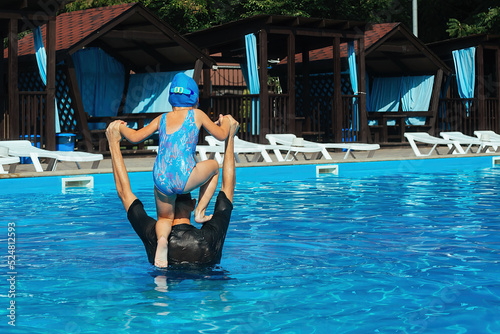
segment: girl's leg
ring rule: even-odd
[[[163,268],[168,266],[168,237],[170,233],[174,217],[176,195],[167,196],[162,193],[155,187],[155,194],[157,213],[158,219],[156,225],[157,245],[157,249],[155,255],[155,266]]]
[[[200,187],[200,191],[198,204],[195,210],[195,222],[202,223],[208,221],[212,216],[205,216],[205,211],[216,189],[218,180],[219,166],[215,160],[207,160],[199,163],[193,169],[184,189],[184,192],[189,192],[198,187]]]
[[[172,221],[166,219],[158,219],[156,226],[157,242],[157,249],[155,255],[155,261],[154,266],[161,268],[166,268],[168,265],[168,236],[171,230]]]
[[[195,210],[195,221],[198,223],[203,223],[211,219],[213,215],[206,216],[205,213],[209,203],[215,192],[217,186],[218,180],[218,173],[210,177],[209,181],[200,187],[198,204]]]

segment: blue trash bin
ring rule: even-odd
[[[56,135],[56,150],[59,151],[74,151],[76,135],[71,133],[59,133],[57,134]]]
[[[20,136],[20,139],[29,140],[34,147],[35,135],[23,135],[25,136]],[[32,162],[31,158],[27,157],[20,157],[20,163],[23,164],[32,164]],[[40,135],[36,135],[37,141],[36,139],[37,144],[36,147],[40,148],[40,139],[39,141]]]

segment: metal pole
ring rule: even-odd
[[[417,0],[412,0],[412,10],[413,28],[413,33],[417,38],[418,36],[418,7]]]

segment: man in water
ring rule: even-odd
[[[196,205],[196,200],[191,198],[190,194],[178,195],[175,204],[175,215],[171,232],[168,239],[168,263],[172,265],[191,264],[206,266],[214,265],[220,262],[224,242],[230,219],[235,185],[234,138],[240,124],[233,117],[229,116],[230,122],[230,131],[225,143],[226,147],[224,156],[221,189],[217,197],[213,217],[199,229],[190,224],[191,215]],[[142,241],[145,247],[149,263],[154,264],[157,242],[155,229],[156,219],[149,217],[145,211],[142,202],[132,193],[128,175],[120,149],[120,142],[122,137],[119,131],[120,121],[114,121],[107,127],[106,134],[109,145],[112,161],[113,174],[118,195],[122,202],[130,222],[135,231]]]

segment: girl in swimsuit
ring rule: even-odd
[[[134,143],[142,142],[158,130],[159,134],[159,148],[153,170],[155,201],[156,199],[157,216],[156,231],[158,243],[155,258],[155,267],[166,267],[168,263],[168,239],[174,217],[175,203],[177,195],[188,193],[199,187],[199,200],[195,212],[195,222],[203,223],[211,219],[211,215],[206,217],[205,211],[216,189],[218,180],[219,166],[215,160],[208,160],[196,163],[194,157],[199,131],[202,126],[213,136],[220,140],[225,140],[229,132],[229,123],[222,115],[214,124],[202,110],[196,108],[198,101],[198,88],[193,79],[181,73],[175,76],[171,84],[169,101],[174,111],[160,115],[142,129],[136,130],[127,127],[125,122],[120,125],[120,132],[128,140]]]

